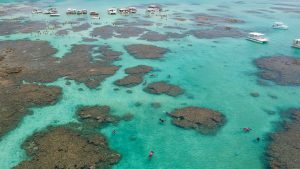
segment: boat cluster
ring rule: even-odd
[[[115,15],[119,14],[124,15],[134,14],[138,11],[136,7],[126,7],[124,8],[111,8],[107,9],[107,13],[110,15]],[[58,12],[56,8],[50,8],[46,10],[36,9],[32,10],[32,14],[47,14],[51,16],[60,16],[60,14],[58,14]],[[84,15],[88,14],[88,10],[84,9],[79,9],[69,8],[66,10],[66,14],[69,15]],[[146,13],[150,14],[154,14],[162,11],[162,9],[160,6],[154,5],[149,5],[146,10]],[[89,15],[93,17],[91,18],[100,18],[99,15],[99,13],[94,11],[90,11]]]
[[[60,14],[58,14],[58,12],[56,8],[49,8],[49,9],[42,11],[44,10],[38,9],[34,9],[32,10],[32,14],[46,14],[52,16],[60,16]]]
[[[263,33],[255,32],[250,32],[247,38],[247,40],[248,40],[259,43],[267,43],[269,41],[268,38],[267,39]],[[287,28],[289,27],[282,22],[275,22],[272,26],[273,29],[285,30],[289,29]],[[300,39],[295,39],[293,42],[292,47],[299,48],[300,48]]]
[[[66,12],[67,15],[79,15],[86,14],[89,12],[85,9],[78,10],[76,9],[68,8]]]
[[[137,13],[137,8],[135,7],[128,7],[126,8],[109,8],[107,11],[108,14],[111,15],[115,15],[119,13],[119,14],[123,15],[127,15]]]

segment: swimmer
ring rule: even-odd
[[[164,123],[165,121],[165,120],[160,118],[159,121],[160,119],[160,123]]]
[[[252,129],[248,127],[247,128],[243,128],[243,131],[246,132],[250,132]]]
[[[153,151],[150,151],[149,156],[149,161],[151,159],[154,153]]]
[[[258,143],[260,141],[260,137],[258,137],[256,139]]]

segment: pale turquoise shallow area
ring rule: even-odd
[[[252,43],[242,38],[238,39],[229,38],[211,39],[199,39],[189,36],[178,41],[164,42],[149,42],[133,38],[100,40],[90,44],[109,44],[115,50],[124,52],[121,60],[114,63],[122,66],[115,76],[107,78],[98,89],[93,90],[74,82],[69,86],[65,85],[66,80],[62,78],[48,85],[60,86],[63,90],[63,97],[56,105],[32,109],[33,113],[25,117],[16,129],[10,132],[0,140],[0,169],[8,169],[16,165],[21,161],[27,158],[25,152],[20,147],[26,138],[50,125],[58,125],[76,121],[75,110],[79,105],[110,105],[113,114],[120,115],[130,112],[135,116],[131,122],[122,122],[117,125],[110,125],[98,131],[107,136],[111,148],[121,153],[123,159],[114,167],[118,169],[139,168],[184,169],[259,169],[264,168],[264,153],[267,142],[267,135],[275,129],[274,122],[280,121],[278,113],[282,109],[300,106],[299,100],[300,92],[299,87],[285,87],[272,84],[268,86],[262,86],[257,84],[256,68],[253,64],[253,60],[260,57],[280,54],[300,57],[300,51],[290,47],[292,39],[300,37],[300,29],[299,14],[276,11],[262,15],[243,12],[247,10],[265,9],[282,1],[260,0],[243,2],[215,0],[199,1],[194,0],[182,1],[161,0],[151,2],[164,3],[176,3],[166,7],[170,13],[187,9],[197,12],[219,15],[227,15],[245,20],[247,22],[236,26],[247,30],[265,32],[270,40],[269,44],[263,45]],[[227,117],[227,124],[214,136],[206,136],[191,130],[185,130],[176,127],[171,124],[170,118],[166,117],[165,112],[187,105],[205,107],[220,111]],[[114,81],[124,76],[123,69],[141,64],[150,65],[162,71],[156,73],[158,77],[145,76],[148,83],[153,81],[166,80],[185,89],[185,94],[175,98],[162,95],[158,96],[145,93],[142,85],[132,88],[133,93],[129,95],[123,87],[118,91],[114,91]],[[25,38],[47,40],[58,50],[57,57],[61,57],[68,52],[72,44],[81,43],[82,37],[88,35],[90,30],[72,34],[66,37],[54,38],[51,34],[37,37],[26,34],[17,34],[6,37],[0,37],[1,40],[15,40]],[[105,11],[108,7],[136,5],[147,3],[150,1],[99,1],[68,0],[64,1],[54,1],[49,4],[64,11],[67,7],[94,9]],[[137,60],[126,53],[122,46],[132,43],[154,44],[171,50],[162,60]],[[274,21],[283,21],[291,27],[288,31],[276,31],[270,28]],[[154,21],[161,22],[165,25],[178,25],[172,20],[163,21],[158,18],[149,18]],[[100,23],[110,23],[119,16],[114,18],[105,14]],[[224,11],[208,11],[207,9],[215,8],[219,5],[230,7]],[[163,106],[157,110],[150,106],[150,102],[160,102]],[[240,131],[244,127],[250,127],[254,130],[247,134]],[[151,162],[146,158],[152,149],[155,153]],[[260,97],[256,98],[250,96],[251,91],[260,93]],[[158,123],[159,118],[167,119],[167,123],[163,125]],[[263,141],[259,143],[255,142],[255,137],[262,137]],[[288,1],[289,4],[300,5],[299,1]],[[33,16],[29,15],[34,20],[39,20],[41,16]],[[266,110],[277,112],[273,115],[268,114]],[[161,28],[153,26],[153,30],[161,31]],[[117,130],[117,135],[111,135],[112,130]],[[138,102],[143,103],[138,108],[134,105]],[[63,16],[59,19],[66,20],[71,19]],[[169,74],[173,75],[171,79],[166,79]],[[196,2],[201,5],[194,6],[191,4]],[[193,28],[188,24],[180,26]],[[276,100],[269,96],[277,96]],[[84,91],[78,91],[81,87]]]

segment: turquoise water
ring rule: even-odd
[[[8,169],[16,165],[21,161],[27,158],[25,153],[20,146],[26,138],[50,125],[58,125],[76,121],[75,112],[77,106],[84,105],[110,105],[113,114],[120,115],[130,112],[135,116],[132,121],[109,126],[98,131],[107,136],[111,148],[122,154],[122,160],[114,167],[118,169],[131,168],[163,168],[212,169],[216,168],[225,169],[259,169],[265,167],[263,157],[267,140],[257,143],[253,140],[257,137],[266,138],[267,134],[274,131],[274,122],[280,121],[278,113],[272,115],[268,114],[266,110],[278,112],[284,108],[300,106],[299,101],[300,92],[299,87],[285,87],[276,85],[262,86],[257,84],[256,68],[253,64],[253,60],[260,57],[280,54],[300,57],[300,51],[290,47],[292,40],[300,37],[299,26],[300,28],[299,13],[286,13],[274,10],[274,13],[255,14],[244,12],[250,10],[268,9],[281,1],[262,0],[240,3],[229,0],[223,1],[219,0],[201,1],[192,0],[186,1],[156,0],[152,2],[177,4],[167,6],[169,17],[175,12],[183,12],[183,16],[190,17],[189,13],[205,13],[213,15],[227,15],[244,20],[246,23],[233,26],[252,31],[265,32],[270,40],[269,44],[263,45],[252,43],[241,38],[198,39],[191,36],[175,41],[163,42],[151,42],[140,40],[136,38],[122,39],[115,38],[104,40],[99,38],[97,42],[91,42],[87,44],[110,44],[114,50],[123,51],[122,60],[113,63],[123,67],[113,76],[108,78],[96,89],[90,89],[73,81],[71,86],[65,85],[66,80],[63,78],[47,85],[60,86],[63,90],[63,97],[56,105],[32,109],[33,113],[25,117],[16,128],[0,139],[0,164],[2,169]],[[217,110],[223,113],[227,119],[226,125],[214,136],[208,136],[202,135],[192,130],[183,130],[172,125],[170,119],[165,116],[165,112],[187,105],[205,107]],[[145,64],[161,70],[154,79],[148,75],[144,78],[149,82],[167,80],[167,76],[171,73],[170,83],[178,85],[185,89],[185,94],[175,98],[163,95],[158,96],[145,93],[142,85],[131,88],[133,94],[127,94],[125,87],[118,91],[114,91],[114,81],[123,77],[125,68],[135,66],[141,64]],[[88,19],[87,23],[98,22],[103,25],[111,23],[122,16],[107,16],[105,10],[110,7],[117,6],[128,6],[149,3],[149,1],[104,1],[62,0],[49,3],[62,11],[69,7],[104,11],[100,22]],[[63,57],[70,49],[72,44],[82,43],[82,37],[88,37],[95,24],[90,29],[79,33],[71,33],[67,36],[17,34],[0,38],[2,40],[33,39],[48,40],[58,51],[55,57]],[[138,60],[126,53],[122,46],[133,43],[153,44],[167,48],[171,51],[161,60]],[[161,23],[165,26],[179,26],[190,29],[197,28],[190,21],[180,22],[171,19],[163,20],[158,17],[152,17],[147,20]],[[270,28],[274,21],[283,21],[290,27],[288,31],[276,31]],[[77,19],[77,17],[68,17],[64,15],[56,19],[63,22]],[[43,16],[34,16],[26,13],[33,20],[51,20]],[[155,25],[147,28],[158,31],[170,31]],[[162,107],[158,109],[151,108],[151,102],[160,102]],[[254,130],[246,134],[240,131],[244,127],[250,127]],[[146,158],[151,150],[155,151],[154,158],[150,161]],[[162,125],[157,122],[159,118],[167,118],[167,123]],[[251,91],[260,93],[260,97],[255,98],[250,96]],[[300,5],[299,1],[288,1],[287,4]],[[35,5],[48,6],[42,0]],[[17,14],[6,18],[24,16],[24,14]],[[206,10],[218,7],[221,11]],[[138,107],[134,106],[137,101],[143,104]],[[117,135],[111,135],[112,130],[117,130]],[[143,11],[136,15],[143,18]],[[183,9],[188,9],[193,11],[184,13]],[[220,9],[219,5],[228,6]],[[269,96],[277,96],[276,100]],[[196,2],[201,5],[191,5]],[[2,0],[3,4],[9,2]],[[81,87],[84,91],[78,91]],[[63,27],[68,28],[69,24]]]

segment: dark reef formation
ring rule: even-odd
[[[94,28],[90,35],[93,37],[99,37],[104,39],[108,39],[113,37],[122,38],[136,37],[144,33],[147,29],[139,27],[130,26],[126,27],[122,26],[117,26],[105,25],[103,26]]]
[[[44,168],[63,169],[73,169],[110,168],[119,161],[120,155],[115,152],[110,150],[105,137],[96,133],[89,132],[85,134],[78,130],[73,128],[65,127],[61,126],[59,127],[51,127],[47,130],[42,132],[38,132],[28,139],[23,145],[23,147],[31,158],[31,159],[22,162],[14,168],[17,169],[40,169]]]
[[[76,25],[72,26],[72,31],[74,32],[78,32],[86,30],[87,30],[92,26],[88,23],[82,23],[84,24]]]
[[[161,81],[162,82],[156,82],[148,84],[144,90],[145,92],[153,94],[164,94],[175,97],[176,96],[178,96],[184,93],[184,90],[181,88],[177,86]]]
[[[187,33],[191,34],[197,38],[202,39],[208,39],[221,38],[225,37],[238,38],[242,37],[246,34],[240,30],[236,28],[230,27],[218,26],[211,29],[199,30],[192,30]]]
[[[125,73],[129,74],[142,75],[143,75],[152,71],[153,69],[152,67],[145,65],[137,65],[139,66],[130,67],[132,68],[127,68],[125,69]]]
[[[1,92],[0,99],[0,137],[6,132],[14,128],[18,123],[23,116],[28,113],[27,108],[34,106],[43,106],[53,104],[57,102],[61,94],[61,90],[57,87],[45,86],[34,85],[28,84],[29,85],[13,84],[7,84],[11,82],[0,80],[0,94]]]
[[[85,123],[89,123],[89,125],[104,125],[108,123],[116,123],[120,121],[119,117],[108,114],[110,113],[110,107],[108,106],[86,106],[84,107],[80,107],[77,111],[77,115],[78,115],[80,120],[84,121]]]
[[[109,76],[113,75],[118,69],[118,67],[111,64],[114,60],[117,60],[122,53],[111,50],[109,46],[74,45],[71,52],[67,54],[64,58],[56,58],[52,56],[57,52],[47,42],[39,41],[30,41],[21,40],[17,41],[0,41],[0,98],[1,102],[0,117],[0,136],[6,132],[14,128],[22,117],[27,113],[27,108],[34,106],[42,106],[55,103],[61,94],[61,90],[56,87],[42,86],[26,84],[22,82],[42,82],[40,83],[52,82],[62,77],[84,83],[89,87],[93,88],[98,86],[102,80]],[[95,60],[92,56],[92,51],[96,56],[102,60]]]
[[[240,24],[245,22],[245,21],[238,19],[230,17],[216,16],[210,15],[203,13],[196,13],[191,15],[195,18],[191,19],[198,24],[200,25],[207,26],[212,26],[224,23],[235,24],[239,23]]]
[[[177,126],[184,128],[191,129],[189,128],[194,129],[198,131],[203,134],[215,134],[220,127],[225,124],[225,119],[223,115],[220,113],[216,111],[204,108],[196,107],[183,107],[185,108],[176,109],[168,115],[173,118],[172,123]]]
[[[152,45],[136,44],[131,44],[133,45],[129,45],[125,46],[125,48],[129,54],[130,54],[136,58],[139,59],[157,59],[162,58],[164,54],[168,52],[168,49]]]
[[[82,106],[77,109],[76,113],[80,123],[70,123],[63,126],[51,127],[43,131],[36,133],[25,141],[22,147],[26,150],[27,154],[31,158],[22,162],[14,168],[17,169],[29,169],[52,168],[67,169],[71,168],[78,169],[104,168],[107,169],[112,168],[112,165],[117,163],[121,159],[121,155],[109,149],[106,138],[94,130],[105,126],[107,124],[111,123],[115,124],[122,120],[128,121],[132,119],[134,115],[127,113],[122,117],[111,115],[109,106]]]
[[[274,81],[276,83],[280,85],[300,85],[300,59],[294,57],[286,56],[274,56],[270,57],[265,57],[256,59],[255,62],[256,66],[261,70],[258,74],[262,79]]]
[[[120,86],[128,87],[132,87],[141,84],[143,81],[143,76],[147,73],[153,70],[153,68],[149,66],[143,65],[139,65],[137,66],[125,69],[125,73],[130,74],[123,78],[115,81],[114,84]]]
[[[114,84],[120,86],[128,87],[132,87],[138,85],[143,82],[143,77],[138,75],[128,75],[123,78],[115,81]]]
[[[281,113],[283,114],[282,115],[287,117],[285,121],[283,123],[278,132],[271,135],[271,142],[269,145],[267,149],[267,153],[268,167],[272,169],[294,169],[299,168],[300,164],[300,140],[300,109],[290,109]]]
[[[170,39],[176,39],[183,38],[187,36],[187,34],[183,33],[183,34],[171,32],[167,32],[163,34],[153,31],[149,31],[147,32],[140,37],[139,39],[150,41],[166,41]]]
[[[0,34],[1,36],[5,35],[9,35],[17,33],[29,33],[36,32],[42,30],[44,30],[47,26],[47,24],[45,22],[41,21],[22,21],[22,19],[17,19],[13,20],[5,20],[0,22]]]

